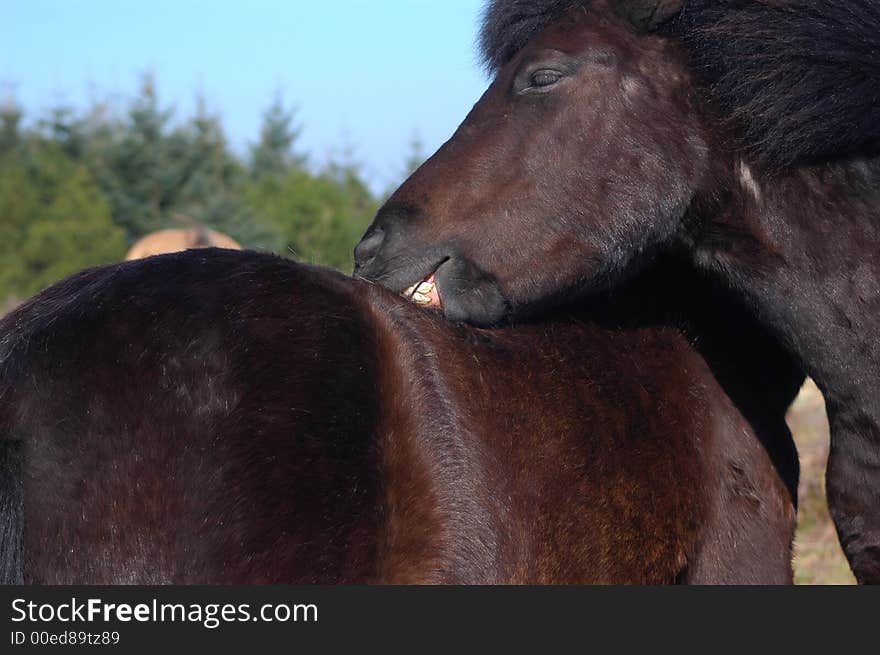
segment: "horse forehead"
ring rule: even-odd
[[[599,9],[579,8],[572,11],[564,17],[549,24],[534,35],[512,59],[516,66],[533,53],[542,50],[557,50],[574,57],[598,50],[602,50],[615,55],[619,64],[637,61],[641,59],[667,56],[668,43],[663,38],[638,36],[617,17]]]
[[[530,50],[536,47],[548,47],[563,50],[577,51],[595,47],[619,45],[622,41],[621,37],[625,32],[624,27],[616,25],[607,19],[596,14],[587,13],[582,9],[578,9],[571,12],[561,19],[551,23],[538,32],[522,50]]]

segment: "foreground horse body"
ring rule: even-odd
[[[495,80],[455,135],[389,199],[356,251],[356,273],[399,291],[426,277],[436,281],[447,317],[492,326],[508,315],[541,316],[547,308],[613,287],[664,252],[685,256],[694,272],[707,273],[727,288],[794,356],[824,392],[831,425],[832,441],[827,476],[829,506],[845,551],[860,582],[880,582],[880,261],[880,162],[880,105],[875,101],[880,82],[880,8],[875,1],[790,0],[501,0],[489,3],[482,35],[483,53]]]
[[[86,271],[39,294],[0,322],[1,547],[5,579],[41,583],[336,583],[346,582],[549,583],[789,582],[798,461],[782,416],[802,377],[768,343],[766,351],[736,352],[726,331],[752,330],[734,315],[714,317],[702,307],[686,338],[665,313],[690,314],[690,288],[677,299],[636,285],[590,324],[568,319],[492,332],[452,325],[379,287],[262,254],[196,250]],[[768,395],[756,391],[764,381],[786,391]]]

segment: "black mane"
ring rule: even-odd
[[[880,3],[870,0],[685,0],[682,12],[660,29],[683,44],[689,52],[693,66],[709,101],[731,127],[742,148],[760,162],[774,169],[847,157],[876,155],[880,149]],[[481,55],[489,71],[496,72],[533,36],[575,8],[588,5],[590,0],[490,0],[484,14],[480,40]]]

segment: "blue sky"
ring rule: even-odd
[[[232,2],[224,0],[152,0],[148,2],[98,0],[0,0],[4,20],[0,27],[0,101],[13,95],[31,118],[60,103],[82,108],[93,99],[108,100],[121,110],[137,90],[142,72],[154,72],[162,102],[184,117],[192,111],[196,92],[205,96],[210,110],[219,113],[234,145],[240,149],[257,137],[261,115],[278,89],[288,104],[295,106],[304,129],[300,145],[319,161],[351,144],[376,189],[396,181],[413,135],[419,133],[429,154],[448,138],[488,84],[477,60],[474,43],[482,0],[293,0]]]

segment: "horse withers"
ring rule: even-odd
[[[679,303],[650,284],[634,286],[582,317],[560,316],[543,324],[488,331],[453,324],[375,285],[267,255],[216,250],[179,253],[85,271],[38,294],[0,321],[0,552],[5,580],[32,583],[790,583],[797,461],[783,415],[801,377],[773,348],[738,352],[727,333],[751,329],[735,318],[687,308],[698,295],[683,287]],[[789,391],[765,395],[762,383]]]
[[[661,256],[684,256],[694,276],[708,274],[771,332],[821,388],[828,406],[832,442],[827,475],[828,501],[841,541],[859,582],[880,582],[880,278],[878,210],[880,203],[880,103],[880,6],[871,0],[499,0],[488,3],[481,37],[482,53],[494,80],[453,137],[390,197],[356,250],[356,273],[398,291],[427,279],[435,284],[435,300],[449,318],[483,326],[545,315],[550,309],[613,289]]]

